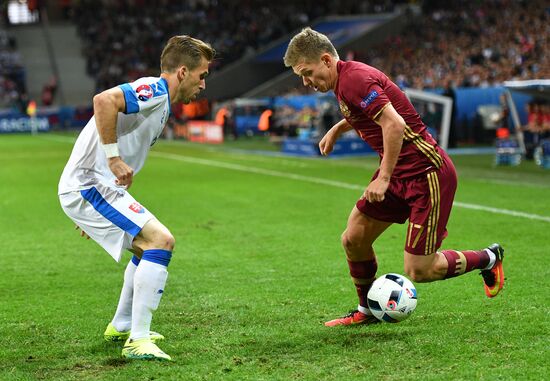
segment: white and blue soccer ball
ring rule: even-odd
[[[367,296],[369,309],[377,319],[385,322],[396,323],[406,319],[410,316],[415,309],[417,304],[417,294],[416,289],[412,282],[402,275],[394,273],[388,273],[377,278],[372,285]]]

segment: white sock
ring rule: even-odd
[[[132,303],[134,287],[134,275],[137,268],[137,264],[139,264],[139,258],[133,256],[127,266],[124,275],[124,281],[121,292],[116,312],[111,323],[117,331],[122,332],[128,331],[131,329],[132,313]]]
[[[366,315],[372,315],[372,313],[369,308],[361,306],[362,305],[358,305],[358,311],[361,312]]]
[[[489,256],[490,259],[488,264],[484,270],[487,270],[492,269],[496,261],[496,256],[494,252],[488,249],[485,249],[485,250]]]
[[[137,339],[149,337],[150,326],[153,312],[158,308],[164,289],[168,275],[167,266],[160,263],[148,260],[145,251],[142,259],[135,273],[134,280],[134,290],[132,312],[131,339]],[[169,261],[161,261],[167,265]]]

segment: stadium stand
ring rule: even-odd
[[[441,1],[437,0],[360,2],[350,0],[317,2],[312,0],[298,2],[287,0],[271,3],[259,0],[193,0],[184,2],[132,0],[60,1],[57,11],[62,17],[51,17],[50,31],[56,44],[55,55],[59,64],[68,63],[70,68],[60,67],[59,84],[55,76],[45,75],[37,82],[30,78],[38,71],[27,65],[27,89],[25,89],[25,71],[21,66],[19,54],[26,58],[27,33],[33,41],[30,26],[17,32],[20,53],[15,50],[16,40],[10,39],[0,23],[0,55],[16,65],[2,63],[0,108],[17,107],[22,111],[27,94],[40,102],[39,106],[61,104],[53,95],[70,83],[82,87],[81,81],[67,76],[77,72],[72,56],[80,49],[85,59],[87,72],[95,80],[95,88],[90,82],[89,94],[146,75],[158,75],[158,54],[169,35],[187,33],[210,42],[218,52],[205,95],[209,101],[232,101],[233,97],[256,96],[226,83],[227,74],[244,83],[243,71],[250,77],[261,71],[270,79],[278,75],[273,66],[285,71],[280,58],[267,63],[257,59],[272,47],[284,44],[292,33],[304,26],[327,21],[329,15],[340,15],[333,20],[350,20],[370,13],[373,19],[386,20],[394,33],[393,37],[368,36],[361,44],[341,45],[340,58],[361,60],[381,69],[401,86],[419,89],[435,89],[440,93],[451,88],[491,89],[510,79],[550,78],[549,38],[550,13],[543,0],[490,0],[482,2]],[[323,126],[338,118],[338,109],[308,96],[312,91],[304,86],[292,75],[294,82],[269,94],[304,99],[311,112],[296,112],[294,120],[288,121],[288,107],[299,111],[291,101],[270,104],[274,113],[271,119],[275,131],[278,127],[282,135],[292,135],[308,130],[308,120],[325,120]],[[484,98],[466,105],[457,98],[458,110],[455,120],[461,123],[459,130],[475,130],[471,126],[478,104],[494,103],[490,95],[482,94]],[[176,106],[173,111],[179,119],[210,119],[224,103],[210,104],[197,114],[195,104],[188,107],[193,113]],[[383,17],[396,10],[406,9],[402,3],[415,10],[422,8],[422,13],[405,14],[408,24],[401,33],[402,25]],[[62,29],[54,20],[66,24],[68,18],[75,24],[82,43],[80,48],[78,40],[59,43],[59,36],[69,36],[68,28]],[[213,95],[217,82],[223,82],[223,87],[235,90],[233,95]],[[239,133],[249,131],[251,127],[239,124],[245,116],[235,113]],[[73,106],[85,104],[64,88]],[[471,131],[457,138],[462,141],[476,140]],[[51,16],[56,13],[56,6],[48,6],[47,10]],[[37,83],[43,92],[33,91],[32,83]],[[66,51],[59,47],[72,46],[76,52]],[[85,77],[83,63],[77,78]],[[265,83],[257,78],[254,87]],[[526,114],[522,103],[520,113]],[[243,69],[236,74],[235,67]]]
[[[104,0],[99,8],[96,0],[82,0],[74,6],[73,12],[79,33],[84,42],[83,52],[86,56],[88,73],[96,78],[98,91],[141,76],[158,73],[157,60],[164,42],[173,34],[188,34],[211,43],[218,52],[218,57],[211,70],[216,70],[254,52],[263,46],[324,15],[331,14],[352,14],[386,12],[391,11],[398,1],[360,2],[349,0],[320,2],[309,0],[298,2],[284,0],[272,3],[259,0],[233,1],[198,0],[183,2],[162,1],[158,2],[149,2],[142,0]]]
[[[24,109],[26,106],[25,73],[17,47],[15,40],[7,31],[4,24],[4,17],[0,17],[0,109],[8,108],[9,109]]]
[[[466,2],[455,0],[447,1],[429,0],[423,2],[423,14],[419,17],[411,17],[408,24],[402,32],[366,50],[340,52],[342,59],[365,62],[385,72],[402,88],[429,89],[447,89],[453,87],[486,87],[500,85],[509,80],[522,80],[542,78],[550,78],[550,8],[544,0],[536,0],[528,2],[509,0],[491,0],[483,2]],[[284,94],[312,94],[313,90],[301,87],[285,89]]]
[[[379,68],[390,75],[400,86],[418,89],[456,87],[484,87],[501,84],[507,80],[515,79],[520,80],[542,78],[550,78],[550,8],[544,0],[523,1],[501,0],[492,0],[481,2],[452,1],[425,1],[423,5],[424,13],[422,17],[413,19],[403,33],[366,52],[358,52],[355,57]]]

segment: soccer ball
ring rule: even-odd
[[[417,303],[417,295],[416,288],[410,280],[400,274],[390,273],[380,276],[375,280],[370,289],[367,296],[368,306],[375,317],[382,321],[394,323],[404,320],[415,310]]]

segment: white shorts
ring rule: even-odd
[[[118,262],[124,250],[132,248],[132,241],[148,221],[156,217],[142,206],[125,190],[121,188],[115,189],[98,183],[94,187],[84,190],[71,192],[59,195],[61,205],[65,213],[74,221],[77,226],[101,246]]]

